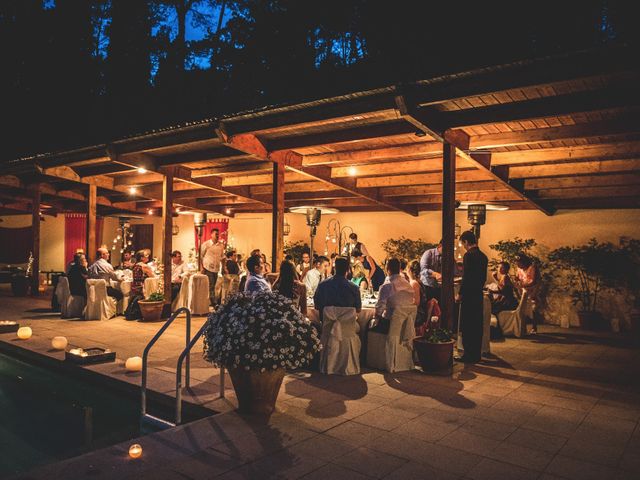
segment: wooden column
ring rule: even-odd
[[[443,187],[442,210],[442,286],[441,297],[442,323],[445,328],[451,329],[454,324],[455,301],[454,298],[454,272],[455,210],[456,206],[455,204],[456,156],[456,147],[446,142],[443,145]]]
[[[272,272],[278,271],[279,263],[284,257],[283,251],[284,249],[284,213],[285,203],[284,199],[285,193],[285,166],[279,163],[273,163],[273,170],[272,207]]]
[[[39,277],[40,265],[39,261],[40,253],[40,207],[41,199],[40,184],[35,184],[31,186],[32,200],[32,251],[33,259],[31,275],[31,296],[39,296]]]
[[[174,169],[169,169],[164,172],[162,191],[162,256],[164,268],[163,283],[164,281],[164,295],[165,307],[162,314],[169,316],[171,308],[171,263],[172,241],[173,207],[173,191]]]
[[[96,240],[97,228],[96,223],[97,201],[97,186],[91,183],[88,187],[87,208],[86,235],[86,242],[85,255],[89,264],[95,259],[96,251]]]

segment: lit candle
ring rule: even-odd
[[[66,337],[62,336],[57,336],[52,339],[52,340],[51,344],[53,349],[58,350],[64,350],[67,346],[68,342]]]
[[[19,339],[25,340],[31,338],[32,334],[32,329],[29,327],[20,327],[17,332],[17,335]]]
[[[130,446],[129,451],[129,456],[134,459],[139,458],[142,454],[142,448],[140,444],[134,444]]]
[[[83,353],[83,349],[81,348],[74,348],[70,349],[69,353],[73,355],[80,355]]]
[[[137,356],[135,356],[127,359],[125,363],[125,368],[127,371],[134,372],[141,371],[142,369],[142,361],[141,357]]]

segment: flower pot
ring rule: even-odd
[[[451,366],[453,354],[454,340],[441,343],[431,343],[424,338],[420,337],[413,340],[413,345],[416,352],[423,371],[428,372],[434,372],[446,370]]]
[[[142,317],[142,321],[148,322],[159,321],[161,317],[163,309],[164,301],[152,301],[142,300],[138,302]]]
[[[580,327],[591,330],[608,330],[609,328],[608,323],[605,322],[601,313],[596,311],[578,311],[577,313],[580,323]]]
[[[258,370],[246,370],[239,368],[229,370],[229,371],[239,404],[238,412],[242,413],[263,415],[268,417],[274,412],[276,400],[284,377],[285,370],[282,368],[261,372]]]
[[[14,274],[11,278],[11,282],[12,292],[14,296],[19,297],[27,296],[29,291],[30,281],[30,277],[20,274]]]

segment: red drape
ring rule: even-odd
[[[226,245],[227,244],[228,228],[228,219],[224,218],[218,218],[220,219],[208,220],[203,228],[202,241],[205,242],[211,238],[211,230],[215,228],[219,229],[219,240]],[[199,252],[200,245],[198,241],[197,233],[197,229],[195,229],[195,243]]]
[[[86,250],[86,214],[74,214],[65,214],[65,264],[71,262],[76,251],[79,249]],[[101,244],[103,225],[103,218],[97,218],[96,223],[96,243],[92,252],[88,252],[92,258],[94,253]]]
[[[32,249],[33,241],[32,226],[20,228],[8,228],[0,227],[0,263],[15,264],[28,263],[29,253]],[[40,253],[34,252],[34,256]]]

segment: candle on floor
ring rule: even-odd
[[[142,454],[142,448],[140,444],[134,444],[130,446],[129,451],[129,456],[134,459],[139,458]]]
[[[67,338],[63,336],[57,336],[52,339],[52,340],[51,344],[53,349],[58,350],[63,350],[67,347],[68,343]]]
[[[135,356],[127,359],[125,363],[125,368],[127,371],[134,372],[141,371],[142,369],[142,361],[141,357],[137,356]]]
[[[17,335],[19,339],[25,340],[31,338],[32,334],[32,329],[29,327],[20,327],[17,332]]]

